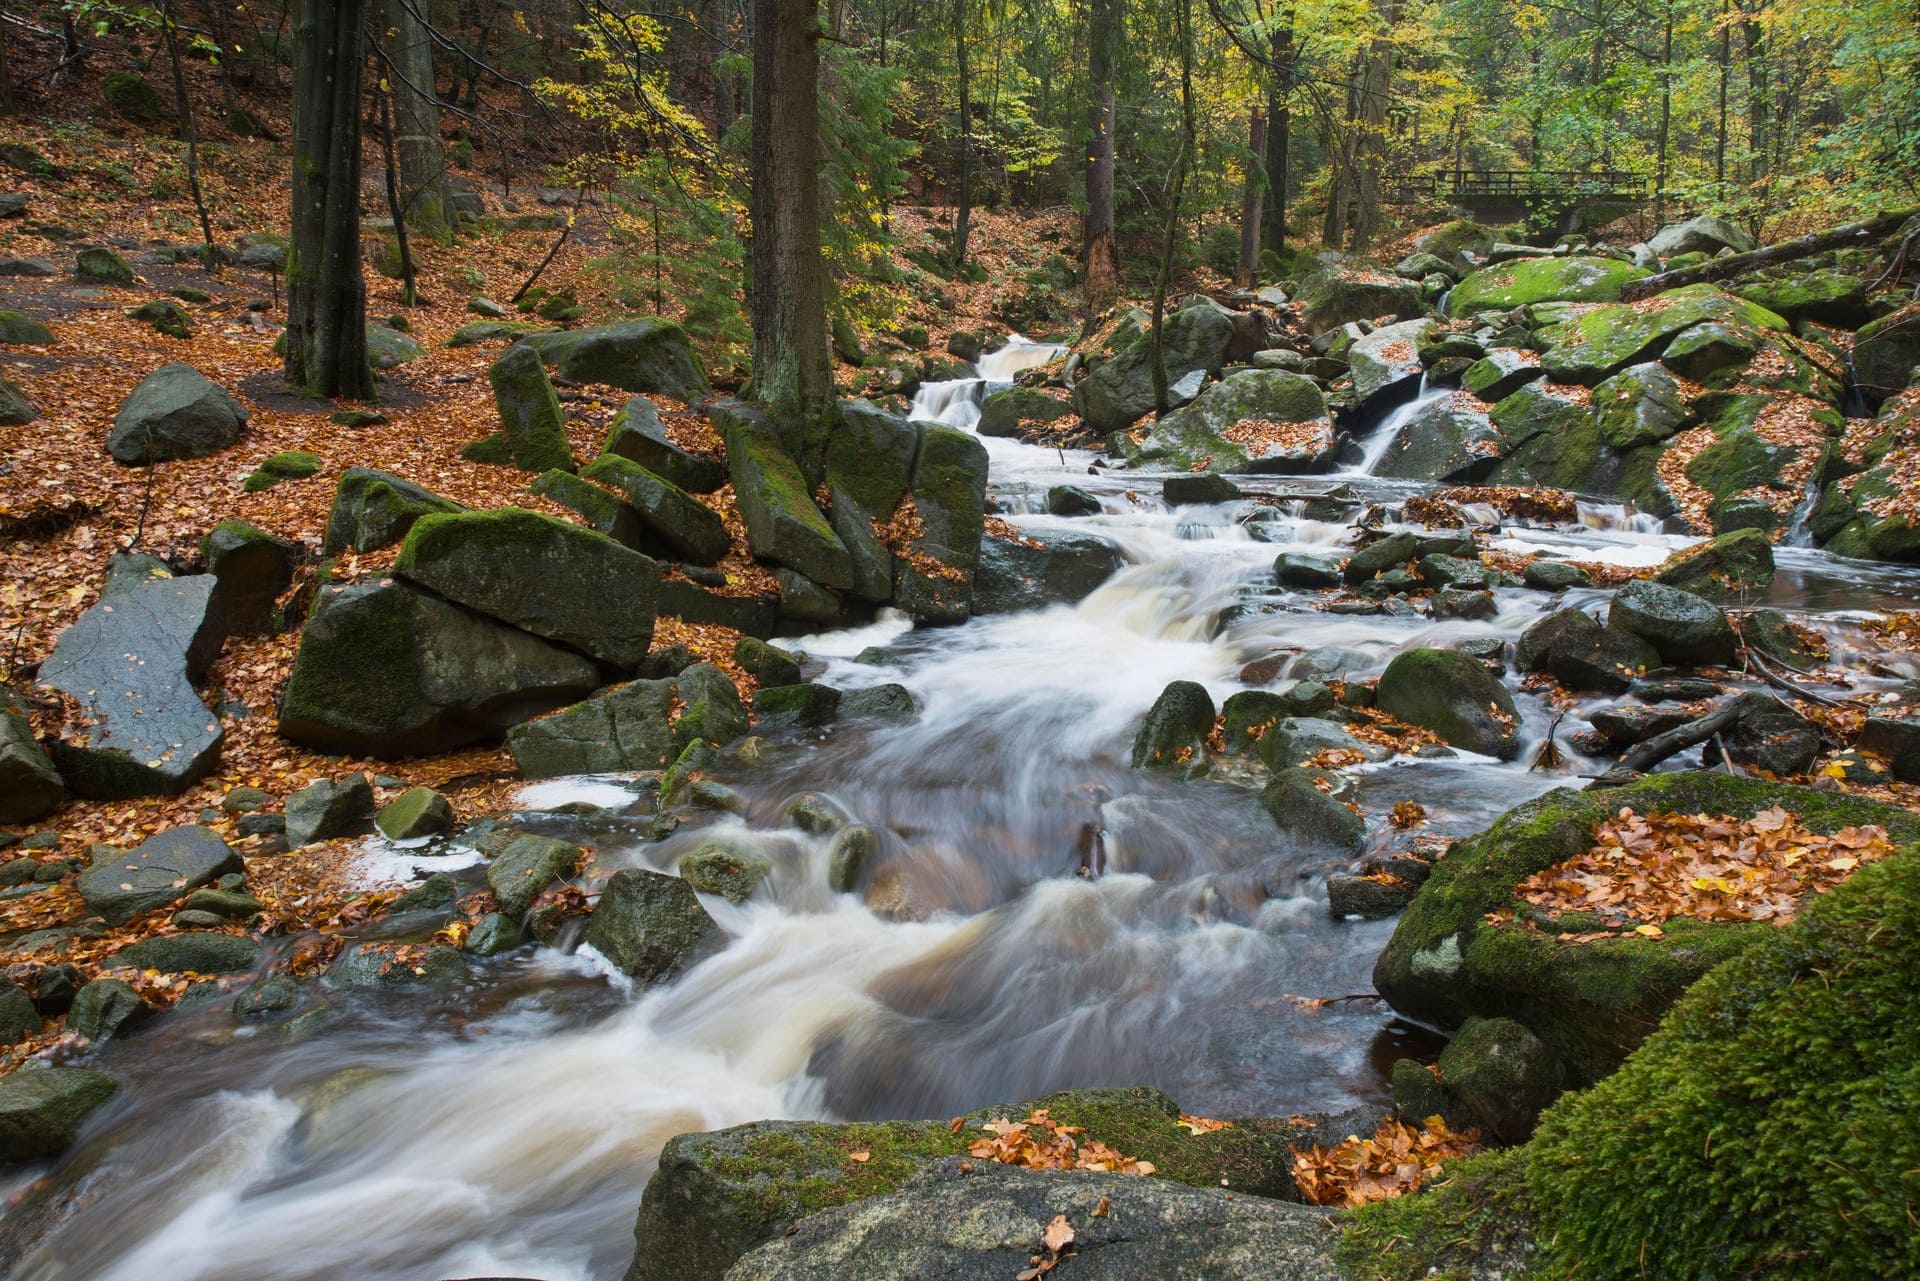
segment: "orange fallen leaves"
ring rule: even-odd
[[[1425,807],[1413,800],[1405,800],[1395,804],[1390,813],[1390,822],[1394,828],[1404,830],[1414,828],[1426,821],[1427,813]]]
[[[980,1127],[990,1136],[976,1140],[968,1149],[971,1156],[1034,1170],[1072,1169],[1148,1175],[1156,1171],[1151,1163],[1132,1159],[1098,1141],[1077,1138],[1084,1133],[1084,1127],[1065,1125],[1050,1118],[1049,1109],[1035,1109],[1023,1123],[996,1118]]]
[[[1443,1162],[1472,1154],[1480,1149],[1478,1130],[1455,1134],[1437,1114],[1414,1127],[1389,1116],[1370,1139],[1352,1136],[1330,1148],[1314,1147],[1295,1153],[1293,1175],[1297,1187],[1307,1204],[1351,1208],[1416,1190]]]
[[[1176,1124],[1196,1136],[1232,1128],[1233,1122],[1186,1114],[1181,1114]]]
[[[1555,911],[1591,911],[1655,924],[1679,916],[1722,921],[1786,921],[1808,894],[1823,892],[1847,878],[1858,867],[1894,852],[1887,831],[1878,825],[1845,828],[1830,835],[1818,835],[1801,826],[1796,816],[1775,806],[1745,820],[1723,815],[1639,815],[1628,807],[1596,826],[1594,845],[1587,852],[1522,880],[1514,891],[1517,899]]]

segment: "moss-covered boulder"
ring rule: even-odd
[[[322,555],[333,556],[348,551],[371,551],[400,542],[418,519],[427,514],[460,512],[466,509],[392,473],[366,468],[351,468],[341,474],[322,544]]]
[[[957,1130],[946,1120],[836,1123],[768,1121],[676,1137],[668,1143],[643,1196],[635,1231],[637,1249],[625,1281],[687,1281],[722,1277],[744,1253],[783,1235],[797,1221],[820,1210],[892,1192],[934,1160],[964,1155],[993,1119],[1022,1120],[1041,1107],[1058,1123],[1083,1127],[1084,1137],[1156,1166],[1156,1177],[1200,1188],[1230,1187],[1244,1196],[1298,1200],[1291,1178],[1292,1144],[1327,1140],[1323,1134],[1276,1119],[1237,1120],[1231,1127],[1195,1136],[1178,1124],[1178,1105],[1157,1090],[1073,1090],[1014,1105],[983,1108],[965,1116]],[[1344,1124],[1366,1129],[1364,1122],[1345,1117]]]
[[[0,373],[0,426],[20,426],[35,422],[39,417],[39,413],[22,387]]]
[[[660,573],[659,563],[592,530],[521,509],[507,508],[492,511],[426,515],[412,525],[394,564],[394,573],[449,600],[623,670],[634,670],[645,656],[652,637]]]
[[[1463,370],[1460,380],[1462,389],[1490,404],[1506,399],[1527,383],[1544,376],[1536,355],[1523,349],[1498,347],[1486,353]]]
[[[51,345],[55,340],[51,330],[43,323],[30,319],[18,311],[0,310],[0,345]]]
[[[1601,257],[1570,256],[1516,259],[1476,271],[1457,284],[1447,300],[1448,315],[1464,317],[1487,311],[1505,311],[1525,305],[1547,302],[1617,302],[1625,285],[1650,273],[1627,262]]]
[[[523,343],[511,347],[488,370],[505,438],[516,466],[525,471],[542,472],[552,469],[570,471],[574,468],[564,415],[539,355],[531,346]]]
[[[539,834],[523,833],[508,840],[492,855],[487,868],[487,884],[503,915],[515,920],[523,919],[536,899],[553,883],[573,876],[579,870],[586,853],[576,845]]]
[[[319,455],[307,451],[293,450],[279,452],[269,456],[260,463],[256,470],[247,477],[242,487],[250,493],[265,491],[286,480],[304,479],[317,474],[324,464]]]
[[[1403,320],[1422,317],[1428,312],[1419,284],[1367,270],[1332,266],[1314,273],[1303,282],[1297,301],[1303,321],[1311,332],[1323,332],[1360,321]]]
[[[408,334],[384,324],[370,324],[365,327],[369,361],[376,370],[385,371],[395,369],[423,355],[425,350],[421,343]]]
[[[156,462],[205,457],[237,442],[245,428],[250,414],[230,394],[189,365],[178,361],[167,363],[142,380],[122,402],[107,438],[107,450],[116,462],[129,466],[145,466]]]
[[[1141,331],[1128,338],[1116,339],[1111,355],[1089,357],[1090,373],[1074,387],[1074,403],[1092,431],[1103,434],[1125,429],[1155,408],[1151,333]],[[1210,303],[1187,307],[1166,317],[1162,361],[1168,387],[1199,370],[1216,375],[1223,369],[1235,333],[1231,314]]]
[[[1852,356],[1855,383],[1870,407],[1877,406],[1912,384],[1915,368],[1920,366],[1920,302],[1916,302],[1863,326],[1857,334]]]
[[[1427,728],[1453,746],[1503,759],[1511,759],[1518,753],[1518,717],[1510,692],[1480,659],[1459,651],[1422,648],[1406,651],[1391,661],[1380,679],[1377,695],[1379,709],[1400,720]]]
[[[560,332],[547,326],[526,322],[499,320],[485,320],[461,326],[447,340],[445,345],[450,348],[470,347],[503,340],[512,343],[530,335],[547,334]]]
[[[622,869],[607,880],[588,923],[585,941],[616,969],[643,984],[659,982],[676,974],[724,944],[724,935],[699,902],[693,888],[680,878],[642,869]]]
[[[159,91],[141,76],[131,71],[114,71],[103,77],[100,86],[102,96],[114,113],[129,122],[145,126],[157,125],[170,117],[171,113]]]
[[[1462,219],[1443,224],[1417,238],[1412,247],[1418,252],[1432,255],[1452,264],[1459,264],[1461,254],[1470,255],[1471,259],[1485,261],[1492,253],[1495,241],[1494,233],[1491,229],[1469,220]]]
[[[909,535],[895,560],[893,603],[919,620],[935,623],[957,623],[968,619],[984,528],[988,462],[985,448],[974,434],[938,424],[918,423],[919,443],[909,487],[920,527]]]
[[[75,275],[79,281],[88,284],[130,288],[135,282],[135,274],[131,265],[123,258],[111,250],[103,247],[92,247],[80,251],[76,257]]]
[[[1214,704],[1204,687],[1194,682],[1181,680],[1170,683],[1154,702],[1134,739],[1130,760],[1133,768],[1197,773],[1205,768],[1206,741],[1213,727],[1215,716]]]
[[[51,811],[64,799],[65,787],[52,761],[35,737],[23,702],[9,689],[0,685],[0,823],[19,824],[31,822]]]
[[[584,477],[619,491],[649,533],[675,558],[700,566],[718,562],[731,547],[731,538],[719,514],[662,476],[619,455],[604,454],[581,472]]]
[[[1494,424],[1487,406],[1470,392],[1459,392],[1424,403],[1405,423],[1374,466],[1375,475],[1400,478],[1470,484],[1488,476],[1498,467],[1507,448],[1507,438]]]
[[[741,401],[722,401],[709,408],[715,424],[725,439],[733,487],[750,548],[756,558],[786,566],[827,587],[845,589],[854,586],[854,564],[848,550],[814,502],[809,485],[764,412]]]
[[[645,397],[635,396],[615,415],[602,448],[603,454],[619,456],[642,466],[690,493],[712,493],[727,482],[727,473],[724,466],[708,454],[684,449],[672,441],[656,407]]]
[[[1160,418],[1130,457],[1130,463],[1162,465],[1185,472],[1198,466],[1210,472],[1292,474],[1311,470],[1331,459],[1337,444],[1333,424],[1320,388],[1304,376],[1281,370],[1254,369],[1237,372],[1204,389],[1192,403]]]
[[[112,1099],[119,1084],[105,1073],[82,1068],[29,1065],[0,1080],[0,1162],[7,1165],[56,1157],[71,1146],[89,1116]]]
[[[282,735],[320,750],[388,757],[428,754],[501,738],[510,726],[586,695],[600,684],[599,669],[592,660],[396,580],[322,589],[302,636],[278,715]]]
[[[1550,378],[1592,386],[1632,364],[1659,358],[1677,334],[1704,321],[1758,330],[1786,330],[1786,320],[1753,303],[1723,292],[1709,283],[1672,290],[1633,304],[1611,304],[1597,307],[1544,334],[1551,345],[1543,362]]]
[[[1420,890],[1374,969],[1376,987],[1398,1011],[1433,1026],[1452,1030],[1471,1016],[1514,1018],[1552,1047],[1577,1085],[1605,1077],[1649,1034],[1679,995],[1715,965],[1776,930],[1768,922],[1706,922],[1680,916],[1661,923],[1662,937],[1603,929],[1598,918],[1576,915],[1549,921],[1513,895],[1519,881],[1589,850],[1596,824],[1627,806],[1642,814],[1725,814],[1744,819],[1775,805],[1794,813],[1809,830],[1825,834],[1847,826],[1882,823],[1898,842],[1920,838],[1920,818],[1904,810],[1834,793],[1709,771],[1655,775],[1627,786],[1583,792],[1556,790],[1510,811],[1479,835],[1456,844]],[[1511,919],[1488,921],[1495,912],[1512,913]]]
[[[409,789],[380,809],[375,816],[375,825],[383,836],[396,841],[414,840],[444,833],[453,826],[454,814],[451,804],[444,795],[430,787],[417,786]]]
[[[1725,611],[1707,599],[1678,588],[1646,580],[1634,580],[1617,592],[1610,606],[1607,626],[1634,634],[1652,645],[1667,664],[1725,664],[1734,661],[1737,645],[1734,630]]]
[[[1258,799],[1282,836],[1290,845],[1348,855],[1358,854],[1365,841],[1365,821],[1355,809],[1331,793],[1332,776],[1317,770],[1294,766],[1275,771],[1261,791]]]
[[[1673,374],[1660,363],[1650,362],[1630,366],[1593,387],[1590,403],[1606,443],[1618,451],[1668,439],[1686,423],[1689,413],[1685,395]]]
[[[1345,351],[1353,383],[1356,412],[1366,413],[1412,397],[1424,372],[1420,351],[1435,329],[1435,322],[1426,317],[1378,327],[1353,341]]]
[[[578,514],[589,527],[623,545],[650,555],[663,553],[664,549],[652,534],[638,512],[609,490],[569,471],[553,469],[535,478],[528,486],[528,492],[547,499]]]
[[[671,678],[633,681],[611,692],[513,727],[507,742],[524,777],[535,778],[570,774],[665,769],[697,738],[722,746],[745,734],[749,723],[736,686],[718,667],[697,663]]]
[[[1860,277],[1828,269],[1821,269],[1790,276],[1764,277],[1739,281],[1731,288],[1736,294],[1794,322],[1806,321],[1846,328],[1857,328],[1869,320],[1866,284]]]
[[[851,557],[853,573],[852,592],[861,599],[876,603],[892,600],[897,571],[894,553],[877,531],[894,517],[909,489],[921,442],[919,428],[863,399],[840,404],[841,425],[828,440],[825,479],[829,501],[831,527]]]
[[[708,392],[708,384],[683,327],[672,321],[655,317],[630,319],[602,326],[530,335],[523,339],[563,377],[575,382],[602,384],[640,393],[661,393],[689,403]]]
[[[1001,388],[987,394],[983,400],[977,430],[982,436],[1003,437],[1021,436],[1029,427],[1049,425],[1074,416],[1073,403],[1066,397],[1035,387],[1014,386]]]
[[[1711,600],[1735,599],[1768,588],[1774,576],[1773,546],[1765,533],[1757,529],[1742,529],[1726,533],[1674,554],[1654,575],[1656,582],[1683,589]]]
[[[127,318],[146,324],[162,335],[184,340],[192,336],[191,314],[179,303],[171,299],[157,299],[128,310],[126,314]]]

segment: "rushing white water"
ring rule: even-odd
[[[1426,376],[1423,372],[1415,398],[1392,410],[1373,430],[1364,443],[1362,459],[1344,475],[1371,477],[1408,426],[1428,404],[1451,394],[1450,390],[1442,388],[1430,389]]]
[[[1191,1110],[1225,1116],[1333,1109],[1386,1095],[1379,1064],[1403,1052],[1408,1031],[1365,1002],[1303,1011],[1284,996],[1362,992],[1390,925],[1328,921],[1322,883],[1345,856],[1283,841],[1251,792],[1213,780],[1175,781],[1124,766],[1136,721],[1170,680],[1196,680],[1223,700],[1261,659],[1260,685],[1375,673],[1406,647],[1517,633],[1548,610],[1605,598],[1499,589],[1490,620],[1326,613],[1321,596],[1275,585],[1275,550],[1339,552],[1353,532],[1344,519],[1306,520],[1296,499],[1329,482],[1242,477],[1247,501],[1167,510],[1149,476],[1087,474],[1085,458],[991,440],[995,499],[1024,531],[1090,533],[1116,542],[1130,564],[1080,603],[929,630],[887,613],[868,626],[798,641],[841,687],[899,681],[922,703],[915,723],[775,735],[762,765],[719,775],[748,801],[742,816],[691,815],[671,839],[649,842],[647,807],[622,779],[551,780],[521,790],[527,825],[593,846],[599,872],[632,865],[667,870],[716,828],[757,845],[776,870],[747,905],[708,901],[727,946],[670,985],[634,994],[585,954],[540,948],[484,964],[462,988],[367,994],[317,989],[297,1017],[239,1025],[221,1001],[174,1013],[90,1057],[126,1085],[43,1187],[0,1215],[0,1270],[25,1281],[166,1277],[200,1281],[414,1281],[488,1275],[583,1281],[619,1277],[631,1255],[634,1214],[661,1147],[673,1134],[768,1117],[942,1116],[1074,1086],[1156,1084]],[[1358,797],[1380,840],[1393,802],[1419,799],[1437,835],[1459,834],[1566,777],[1527,771],[1522,761],[1412,756],[1353,772]],[[1782,548],[1776,600],[1801,611],[1889,609],[1914,594],[1920,574],[1843,565],[1817,552]],[[1551,529],[1508,523],[1506,548],[1650,565],[1686,541],[1617,508],[1583,507],[1579,523]],[[820,793],[882,835],[865,898],[827,888],[827,843],[788,824],[784,807],[803,792]],[[914,413],[971,428],[980,390],[1050,358],[1052,349],[1018,340],[981,361],[981,379],[923,388]],[[1036,514],[1046,486],[1069,480],[1103,498],[1104,514],[1072,519]],[[425,850],[370,848],[387,878],[472,856],[440,844]],[[1553,721],[1553,711],[1515,692],[1529,743]],[[1845,646],[1857,613],[1827,620]],[[853,661],[877,646],[889,662]]]

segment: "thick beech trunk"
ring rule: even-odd
[[[418,232],[444,244],[451,244],[454,216],[439,122],[439,110],[430,31],[424,20],[424,0],[387,0],[388,56],[391,61],[392,110],[401,202],[408,224]]]

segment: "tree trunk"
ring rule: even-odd
[[[1083,236],[1084,296],[1090,312],[1100,311],[1113,296],[1117,287],[1117,259],[1114,235],[1114,193],[1115,171],[1114,131],[1116,115],[1116,100],[1113,82],[1115,58],[1121,20],[1118,0],[1092,0],[1089,19],[1089,132],[1085,172],[1087,210]]]
[[[390,217],[393,221],[401,270],[403,305],[410,307],[418,305],[416,273],[400,191],[397,165],[395,113],[393,107],[394,93],[390,90],[377,95],[381,108],[384,184]]]
[[[953,24],[958,84],[958,130],[959,136],[958,203],[951,245],[953,263],[956,269],[965,265],[970,230],[972,145],[971,132],[970,72],[966,33],[966,0],[953,0]]]
[[[1152,305],[1150,362],[1156,411],[1163,414],[1169,407],[1168,379],[1164,357],[1165,303],[1172,277],[1177,239],[1186,185],[1198,140],[1192,88],[1193,43],[1191,31],[1191,0],[1177,0],[1175,13],[1181,60],[1182,114],[1182,139],[1169,201],[1160,265]]]
[[[819,183],[817,0],[753,0],[753,54],[751,175],[753,368],[754,395],[769,405],[786,445],[810,480],[817,480],[824,469],[824,449],[833,400],[822,261]]]
[[[421,234],[443,244],[452,244],[454,216],[439,123],[439,112],[430,33],[420,8],[427,0],[385,0],[395,143],[403,207],[407,222]]]
[[[1353,186],[1354,164],[1360,117],[1360,94],[1362,86],[1362,56],[1356,55],[1348,80],[1346,133],[1335,142],[1332,138],[1327,149],[1331,166],[1329,195],[1323,223],[1323,241],[1330,249],[1341,250],[1345,245]]]
[[[1259,107],[1250,108],[1248,154],[1241,206],[1240,243],[1235,284],[1242,288],[1250,286],[1255,277],[1260,247],[1264,180],[1258,161],[1266,148],[1266,119]]]
[[[1269,85],[1265,155],[1266,193],[1263,232],[1264,247],[1279,256],[1284,254],[1289,195],[1290,103],[1297,58],[1293,27],[1293,10],[1289,6],[1283,13],[1281,23],[1268,37],[1272,64]]]
[[[209,274],[216,270],[217,260],[215,243],[198,170],[197,132],[194,115],[178,47],[177,36],[170,3],[163,3],[159,12],[170,61],[178,115],[187,145],[187,178],[203,234],[203,266]]]
[[[729,70],[723,70],[719,65],[731,52],[727,32],[728,7],[725,0],[708,0],[705,7],[708,48],[708,69],[714,96],[714,116],[716,133],[723,137],[732,126],[737,115],[735,96],[735,75]]]
[[[1725,180],[1725,167],[1728,133],[1728,85],[1730,73],[1731,39],[1731,24],[1726,0],[1722,0],[1720,41],[1716,59],[1718,66],[1718,113],[1715,158],[1715,180],[1717,188],[1723,188]],[[1724,190],[1716,192],[1724,199]]]
[[[288,382],[319,396],[371,399],[375,390],[364,337],[366,292],[359,245],[361,165],[359,119],[362,79],[362,30],[366,0],[298,0],[294,22],[294,119],[292,197],[292,243],[287,274],[288,294],[285,370]]]
[[[1770,122],[1770,91],[1763,30],[1750,12],[1743,24],[1744,48],[1747,65],[1749,94],[1748,101],[1749,144],[1751,165],[1750,180],[1757,183],[1766,176]]]
[[[0,115],[12,114],[16,106],[14,85],[9,65],[7,49],[9,44],[8,27],[5,22],[0,21]]]
[[[1673,26],[1672,0],[1666,0],[1664,7],[1663,48],[1660,76],[1661,92],[1659,120],[1656,145],[1657,161],[1655,188],[1655,224],[1664,224],[1665,218],[1671,125],[1672,88]]]
[[[1401,0],[1385,0],[1377,13],[1378,27],[1367,54],[1361,93],[1357,132],[1353,149],[1357,162],[1357,209],[1351,246],[1357,254],[1369,249],[1380,216],[1380,176],[1385,163],[1387,115],[1395,50],[1392,36],[1401,16]]]

